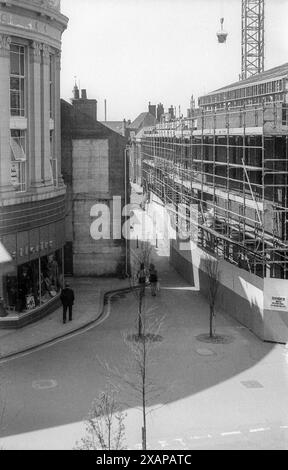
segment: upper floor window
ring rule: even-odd
[[[57,169],[57,159],[54,152],[54,132],[52,131],[50,131],[50,158],[51,172],[51,176],[52,182],[55,187],[57,187],[58,182]]]
[[[19,45],[15,44],[11,44],[10,49],[10,111],[12,116],[25,116],[25,50],[24,46]]]
[[[54,68],[53,55],[50,54],[49,59],[49,102],[50,114],[50,118],[53,119],[54,108],[53,104],[54,92],[54,85],[53,76]]]
[[[11,151],[11,181],[17,192],[22,192],[26,191],[26,132],[21,130],[11,130],[11,137],[10,141]]]

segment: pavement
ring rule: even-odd
[[[48,344],[56,339],[64,337],[87,326],[96,322],[102,315],[104,303],[104,296],[106,292],[129,287],[128,281],[115,278],[107,278],[103,279],[93,278],[82,278],[69,278],[69,282],[75,293],[75,301],[73,309],[73,320],[63,325],[62,307],[37,322],[16,330],[14,329],[0,330],[0,360],[14,356],[42,345]]]

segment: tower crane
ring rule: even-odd
[[[265,0],[242,0],[241,29],[242,36],[241,43],[241,70],[240,79],[244,80],[249,77],[264,71],[264,16]],[[226,42],[228,33],[223,30],[224,17],[220,19],[221,29],[217,34],[218,42],[222,44]]]
[[[242,55],[241,78],[243,80],[264,71],[264,0],[242,0],[242,44],[241,49]]]

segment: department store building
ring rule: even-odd
[[[69,20],[60,12],[60,0],[10,0],[4,2],[0,0],[0,241],[12,258],[11,267],[0,274],[0,287],[1,307],[0,328],[20,327],[40,318],[56,307],[63,282],[63,249],[65,242],[65,188],[61,174],[60,84],[61,38]]]

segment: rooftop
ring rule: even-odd
[[[153,126],[154,125],[158,122],[156,118],[151,113],[147,112],[143,112],[130,124],[129,128],[133,130],[137,130],[143,127]]]
[[[39,6],[44,9],[53,10],[60,12],[61,6],[61,0],[11,0],[10,4],[11,3],[20,4],[20,6],[31,5],[37,7]]]
[[[238,81],[226,86],[208,93],[208,95],[211,95],[245,87],[250,85],[257,84],[262,82],[271,81],[279,79],[279,80],[286,77],[288,78],[288,63],[273,68],[258,74],[250,77],[247,79]]]

